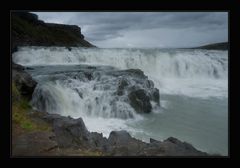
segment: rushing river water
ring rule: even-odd
[[[74,118],[82,117],[87,127],[91,131],[102,132],[107,137],[112,130],[118,130],[125,129],[134,137],[147,141],[151,138],[162,140],[172,136],[190,143],[195,147],[203,151],[224,155],[228,155],[228,52],[224,51],[185,49],[101,49],[95,48],[91,49],[77,48],[66,49],[65,47],[22,47],[13,56],[14,62],[29,67],[28,72],[38,81],[38,85],[34,93],[32,102],[34,107],[40,110],[45,110],[51,113],[58,113],[65,116],[70,116]],[[118,77],[104,75],[108,72],[117,70],[134,69],[133,68],[141,69],[147,77],[154,82],[154,87],[158,88],[160,92],[160,108],[154,108],[150,114],[137,114],[131,106],[125,102],[125,96],[112,103],[115,98],[113,93]],[[85,69],[93,69],[97,67],[97,72],[98,80],[85,80],[79,72]],[[130,77],[127,79],[135,85],[134,81]],[[45,103],[40,103],[43,98]]]

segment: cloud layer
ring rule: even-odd
[[[228,12],[32,12],[37,14],[39,18],[47,22],[61,23],[68,24],[78,25],[82,28],[82,32],[87,40],[99,47],[109,48],[114,47],[122,48],[127,47],[188,47],[197,46],[210,43],[226,41],[228,40]]]

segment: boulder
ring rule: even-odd
[[[143,89],[140,89],[133,91],[128,94],[129,102],[130,100],[130,105],[134,108],[136,112],[141,113],[150,113],[152,109],[152,105],[151,105],[149,96],[146,93]]]
[[[92,145],[91,145],[93,149],[99,149],[105,151],[106,151],[108,147],[108,143],[107,138],[103,137],[103,134],[102,133],[92,132],[90,134],[90,141]]]
[[[112,131],[109,136],[108,141],[109,146],[108,147],[107,153],[112,156],[136,156],[140,155],[141,152],[144,147],[146,147],[147,144],[130,136],[130,135],[127,131],[123,130],[119,131]]]
[[[31,100],[32,96],[32,95],[37,84],[38,83],[34,80],[32,78],[28,73],[24,71],[24,67],[20,65],[14,64],[12,64],[12,82],[15,82],[17,88],[20,92],[20,94],[27,98],[29,100]]]
[[[129,143],[132,139],[132,138],[128,132],[124,130],[120,131],[112,131],[109,136],[108,141],[109,144],[112,145],[122,145],[126,144],[125,145],[129,144]]]
[[[65,147],[81,147],[85,148],[90,146],[91,145],[89,141],[90,139],[90,134],[85,126],[84,122],[83,122],[82,118],[74,119],[67,117],[62,118],[56,117],[57,118],[53,118],[53,128],[55,135],[56,133],[56,138],[55,140],[59,143],[57,144],[61,147],[67,148]]]

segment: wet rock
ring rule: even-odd
[[[134,108],[136,112],[141,113],[150,113],[152,109],[152,105],[151,105],[149,96],[147,95],[143,89],[138,89],[140,90],[136,90],[129,93],[128,96],[130,103],[130,105]]]
[[[126,72],[132,75],[135,75],[145,77],[145,76],[142,70],[138,69],[127,69],[129,70],[124,70],[124,72]]]
[[[154,86],[154,85],[153,81],[149,80],[146,80],[144,84],[147,88],[153,88]]]
[[[86,72],[84,73],[85,77],[89,80],[92,80],[93,78],[92,73],[90,72]]]
[[[127,80],[123,78],[124,79],[120,79],[118,83],[117,94],[117,95],[121,96],[122,94],[123,96],[124,90],[128,85],[128,81]]]
[[[28,73],[24,71],[25,68],[23,66],[19,65],[13,63],[12,66],[12,81],[15,82],[17,88],[23,96],[30,100],[32,97],[32,95],[37,84],[38,83],[34,80],[32,78]]]
[[[151,100],[152,100],[158,104],[159,106],[160,104],[160,98],[159,89],[155,88],[153,90],[152,88],[151,95]]]
[[[83,93],[81,92],[76,88],[73,89],[76,91],[80,98],[83,98]]]

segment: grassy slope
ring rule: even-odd
[[[55,27],[49,27],[44,23],[41,24],[30,22],[21,18],[14,14],[12,14],[11,27],[13,40],[15,41],[19,41],[24,44],[25,43],[29,43],[29,42],[36,45],[37,44],[57,45],[68,46],[79,46],[88,47],[92,46],[90,43],[83,39],[81,39],[81,34],[78,34],[72,31],[70,31]]]
[[[21,131],[25,132],[25,131],[29,132],[30,131],[50,131],[51,129],[51,128],[47,123],[41,124],[39,124],[33,121],[29,115],[29,111],[31,110],[31,106],[30,106],[28,101],[23,97],[21,96],[19,91],[16,86],[15,83],[12,83],[12,118],[13,126],[14,124],[17,128],[22,129]]]

